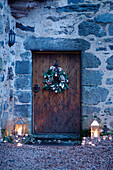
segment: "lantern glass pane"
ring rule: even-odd
[[[21,124],[15,124],[15,134],[17,135],[21,135],[19,136],[23,135],[24,131],[24,126]]]

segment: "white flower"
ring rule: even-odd
[[[60,67],[58,67],[59,72],[61,72],[63,69]]]
[[[50,66],[50,69],[54,70],[56,68],[54,66]]]

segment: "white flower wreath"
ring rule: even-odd
[[[68,78],[68,74],[66,74],[64,70],[57,64],[59,63],[55,63],[55,65],[51,66],[50,67],[44,74],[43,72],[44,77],[44,81],[42,82],[46,85],[41,89],[49,90],[50,91],[54,91],[56,93],[61,93],[62,91],[67,89],[68,88],[69,88],[67,83],[69,82]]]

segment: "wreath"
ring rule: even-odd
[[[59,63],[55,63],[52,67],[51,65],[49,69],[47,69],[47,70],[44,74],[43,72],[44,77],[44,81],[42,82],[46,85],[41,89],[43,89],[55,92],[56,93],[60,93],[65,90],[69,88],[68,85],[69,81],[68,78],[68,74],[66,74],[64,70],[57,64]]]

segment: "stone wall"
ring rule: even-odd
[[[7,123],[7,126],[12,127],[10,121],[11,120],[15,121],[19,117],[23,118],[30,132],[32,131],[32,60],[32,50],[48,51],[57,50],[63,51],[68,50],[81,50],[81,84],[82,86],[81,99],[82,129],[89,128],[93,118],[94,112],[96,112],[96,114],[101,121],[101,123],[106,125],[111,130],[113,130],[113,59],[113,2],[105,0],[53,0],[55,1],[49,0],[42,2],[37,2],[37,8],[28,10],[27,16],[21,17],[17,19],[13,18],[10,13],[10,7],[2,0],[0,7],[1,14],[0,15],[0,46],[1,50],[0,63],[0,111],[3,129]],[[16,33],[16,42],[14,46],[10,47],[8,45],[8,32],[12,27]]]

